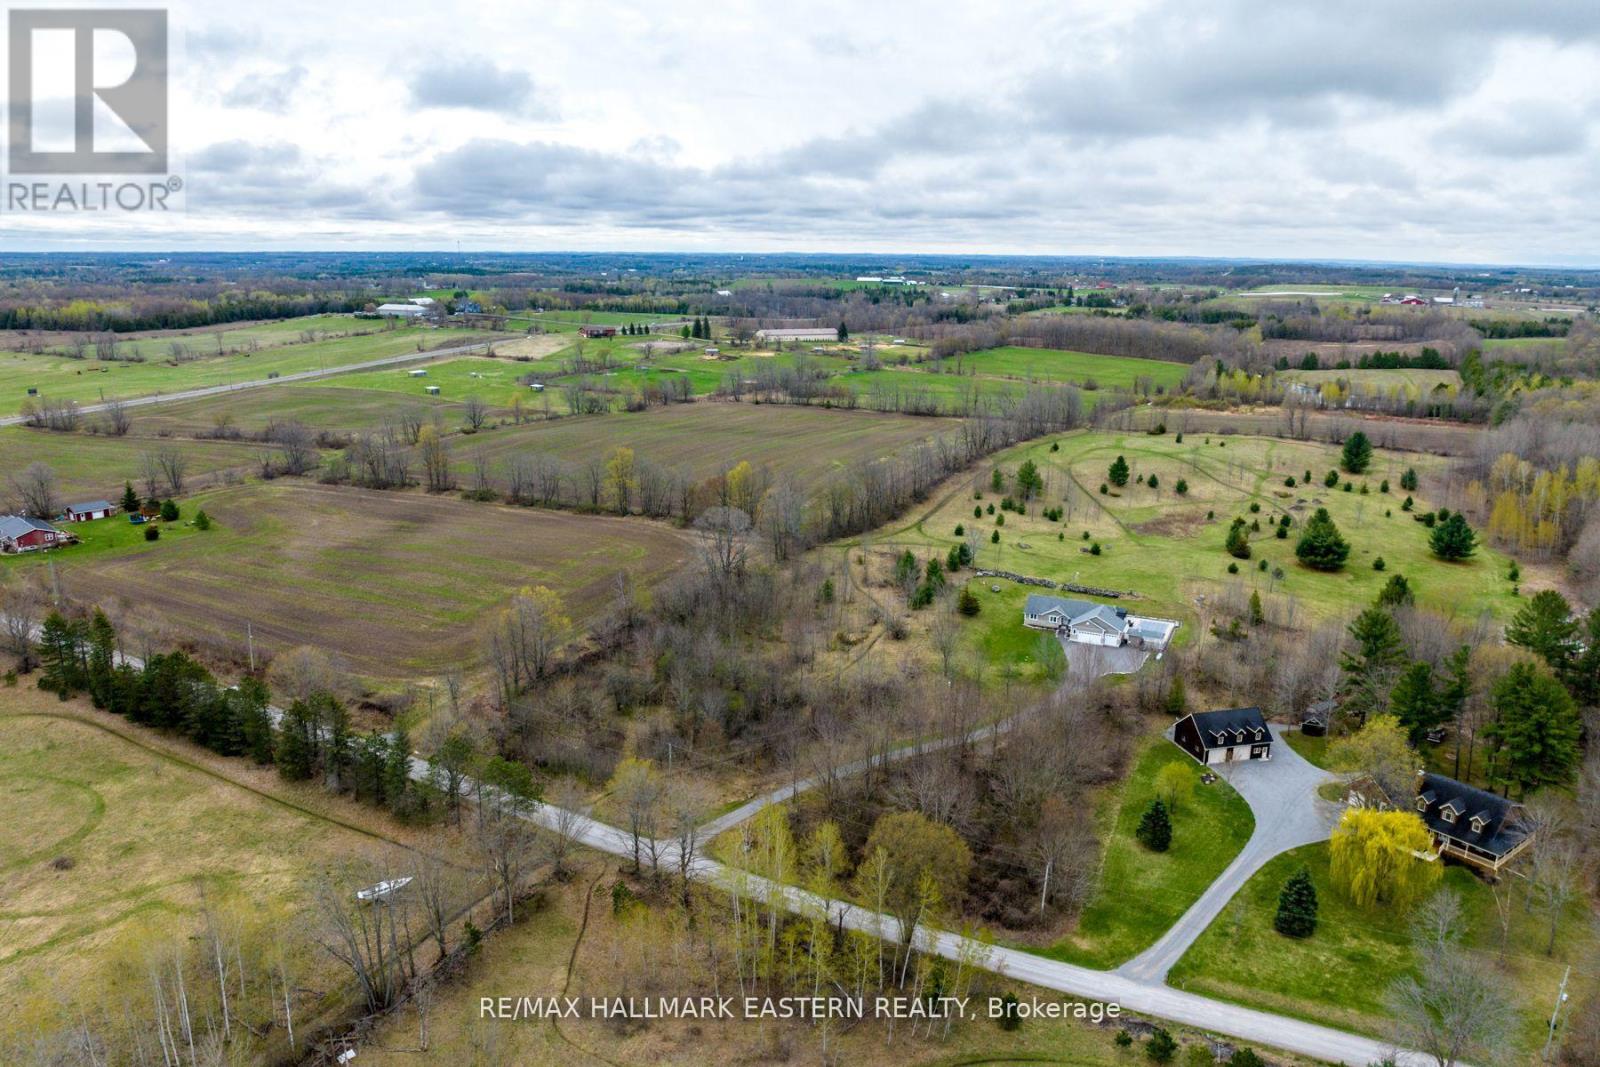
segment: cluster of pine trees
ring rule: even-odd
[[[41,688],[65,698],[86,692],[95,706],[125,717],[137,724],[175,733],[223,756],[249,757],[261,765],[273,765],[288,780],[322,779],[331,789],[389,809],[403,818],[425,820],[442,810],[436,788],[410,778],[410,741],[403,730],[354,734],[345,705],[331,694],[318,693],[294,702],[279,716],[270,705],[270,693],[262,681],[247,677],[235,686],[221,686],[205,667],[182,651],[153,655],[138,667],[120,654],[114,625],[98,610],[90,619],[70,619],[55,611],[43,623],[40,642]]]

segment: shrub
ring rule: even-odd
[[[1175,485],[1175,492],[1179,495],[1186,495],[1188,491],[1188,482],[1184,479],[1180,478]]]
[[[1246,528],[1245,521],[1241,518],[1235,518],[1225,539],[1225,550],[1231,555],[1239,559],[1249,559],[1252,552]]]
[[[1288,476],[1284,483],[1286,487],[1293,488],[1297,485],[1296,479],[1292,476]]]
[[[1401,476],[1399,483],[1402,490],[1411,493],[1417,490],[1419,483],[1419,479],[1415,468],[1408,468]]]
[[[1089,551],[1090,554],[1094,556],[1100,556],[1102,553],[1102,549],[1100,543],[1096,541],[1091,544]]]
[[[1152,489],[1157,489],[1159,486],[1158,478],[1155,474],[1151,474],[1146,481],[1147,486]]]
[[[1381,556],[1377,556],[1372,563],[1372,567],[1374,571],[1381,572],[1385,570],[1386,566],[1386,560]]]
[[[1003,526],[1005,523],[1005,515],[1001,513],[996,515],[996,526]]]
[[[1328,488],[1334,488],[1339,484],[1340,476],[1336,470],[1330,470],[1325,476],[1323,482],[1324,486]]]
[[[180,517],[180,510],[173,500],[169,499],[161,503],[159,514],[163,522],[176,522]]]
[[[991,544],[997,544],[1001,542],[1000,534],[998,530],[993,530],[991,536]]]
[[[954,536],[959,537],[965,536],[964,525],[958,523],[954,528]]]
[[[1099,487],[1099,493],[1102,495],[1107,495],[1109,491],[1106,483],[1102,482]]]
[[[960,614],[969,617],[978,615],[981,610],[981,603],[968,586],[963,588],[958,598],[957,609]]]
[[[1169,1063],[1174,1057],[1178,1047],[1175,1041],[1167,1030],[1157,1026],[1153,1031],[1146,1045],[1146,1056],[1153,1062],[1161,1064]]]
[[[154,525],[146,524],[143,535],[145,541],[150,542],[157,541],[160,537],[160,528]]]
[[[1249,506],[1249,511],[1253,514],[1259,514],[1261,508],[1260,503],[1256,501],[1252,501]]]
[[[1267,1067],[1260,1056],[1251,1049],[1243,1047],[1236,1049],[1228,1061],[1228,1067]]]
[[[975,505],[973,513],[975,518],[981,518],[983,514],[983,510],[982,505]]]
[[[1239,569],[1238,564],[1234,562],[1230,562],[1227,569],[1228,574],[1235,575],[1239,573]]]
[[[1184,436],[1181,431],[1176,434],[1175,439],[1175,443],[1183,444]]]
[[[203,532],[211,529],[212,523],[208,514],[203,509],[196,512],[193,522],[196,528]]]
[[[1381,481],[1379,492],[1387,494],[1390,490],[1390,485],[1389,480],[1385,479]]]
[[[1004,1031],[1016,1031],[1021,1027],[1022,1021],[1018,1008],[1019,1001],[1015,995],[1008,991],[1001,997],[1001,1012],[996,1021],[998,1026]]]
[[[1127,1048],[1131,1046],[1133,1042],[1133,1038],[1126,1029],[1119,1029],[1114,1038],[1114,1043],[1120,1048]]]

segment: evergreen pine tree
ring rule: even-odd
[[[1350,552],[1350,546],[1343,538],[1326,508],[1319,508],[1306,524],[1295,551],[1301,562],[1312,569],[1324,571],[1336,571],[1342,568]]]
[[[1363,432],[1357,431],[1345,442],[1341,456],[1341,464],[1346,471],[1353,474],[1364,473],[1370,464],[1373,451],[1370,441]]]
[[[1153,852],[1166,852],[1171,845],[1172,831],[1170,819],[1166,806],[1161,799],[1155,798],[1144,813],[1137,830],[1136,836],[1140,843]]]
[[[87,688],[94,706],[115,711],[116,684],[115,659],[116,638],[114,628],[102,610],[97,609],[89,624],[88,639],[88,667]]]
[[[1430,536],[1430,546],[1433,552],[1438,558],[1448,561],[1458,561],[1466,559],[1474,553],[1476,546],[1476,536],[1463,516],[1458,511],[1435,527]]]
[[[1251,624],[1259,627],[1264,621],[1264,611],[1258,590],[1253,590],[1251,596],[1249,604],[1249,612]]]
[[[1409,665],[1400,675],[1390,695],[1391,710],[1405,729],[1413,746],[1421,741],[1428,732],[1444,720],[1441,695],[1436,686],[1433,667],[1425,661],[1417,661]]]
[[[1301,867],[1285,884],[1280,894],[1274,925],[1279,933],[1292,938],[1306,938],[1313,934],[1317,925],[1318,903],[1317,896],[1307,868]]]
[[[1108,472],[1108,479],[1113,485],[1121,487],[1126,485],[1130,475],[1130,468],[1124,456],[1118,455],[1115,460],[1110,466]]]
[[[131,483],[127,481],[120,503],[121,510],[125,513],[134,513],[139,511],[139,499]]]
[[[1232,556],[1239,559],[1249,559],[1252,554],[1248,533],[1244,519],[1236,517],[1231,525],[1225,541],[1225,549]]]
[[[1419,482],[1418,476],[1415,468],[1408,468],[1402,475],[1399,481],[1400,488],[1407,493],[1413,493],[1417,490]]]

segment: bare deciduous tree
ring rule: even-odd
[[[60,510],[55,473],[47,464],[37,461],[30,464],[20,472],[9,477],[10,488],[21,510],[27,515],[41,519],[54,518]]]

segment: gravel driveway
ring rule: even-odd
[[[1283,727],[1271,726],[1275,741],[1270,761],[1246,761],[1212,767],[1248,801],[1255,819],[1254,833],[1238,856],[1194,904],[1152,947],[1118,968],[1117,973],[1140,981],[1163,982],[1168,972],[1254,873],[1277,855],[1297,847],[1327,839],[1343,807],[1318,797],[1318,786],[1339,778],[1307,762],[1286,743]]]

